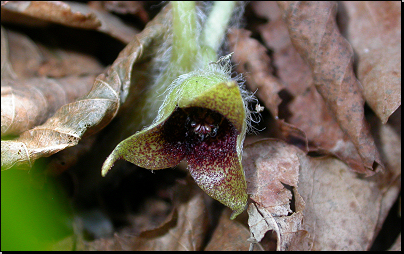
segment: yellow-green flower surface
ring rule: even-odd
[[[177,79],[169,90],[161,107],[156,121],[152,125],[121,142],[103,164],[102,175],[106,174],[116,160],[124,159],[141,167],[153,170],[174,167],[184,159],[188,162],[190,173],[196,182],[207,194],[230,208],[234,211],[231,217],[233,219],[244,210],[247,202],[246,184],[241,162],[241,151],[246,129],[246,114],[245,107],[238,84],[219,69],[213,65],[220,65],[217,63],[211,63],[207,70],[193,72]]]
[[[163,169],[175,166],[183,160],[187,161],[190,174],[196,182],[208,195],[234,210],[231,219],[244,211],[247,203],[246,182],[241,162],[242,154],[242,147],[246,130],[246,107],[243,100],[241,89],[236,81],[231,79],[231,72],[230,55],[225,56],[214,62],[217,58],[217,52],[224,37],[227,26],[236,4],[215,2],[202,32],[198,27],[202,27],[203,21],[197,18],[205,15],[196,15],[196,4],[192,2],[171,2],[172,12],[172,28],[168,27],[168,34],[172,33],[171,56],[169,65],[164,71],[161,79],[157,79],[156,84],[165,89],[164,100],[153,123],[148,127],[136,133],[119,144],[105,161],[101,171],[104,177],[117,159],[124,159],[141,167],[153,170]],[[153,87],[150,91],[152,99],[156,98]]]

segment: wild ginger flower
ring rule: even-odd
[[[184,159],[188,162],[188,168],[193,178],[201,189],[213,198],[219,201],[233,210],[232,220],[245,209],[247,202],[246,183],[241,163],[242,149],[247,124],[246,119],[248,112],[242,95],[246,94],[230,76],[231,67],[229,57],[220,58],[217,62],[211,63],[203,70],[198,70],[179,76],[170,86],[167,90],[165,99],[155,120],[152,125],[136,133],[119,144],[117,146],[104,163],[101,171],[104,176],[118,159],[124,159],[141,167],[153,170],[174,167]]]

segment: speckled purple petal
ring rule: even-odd
[[[209,139],[193,146],[189,151],[186,158],[188,163],[188,168],[192,176],[200,188],[204,190],[207,194],[230,208],[234,211],[231,218],[233,219],[245,209],[247,203],[246,184],[243,170],[240,164],[236,150],[237,134],[236,129],[226,120],[220,127],[217,135],[214,139]]]

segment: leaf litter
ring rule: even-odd
[[[35,160],[41,157],[47,157],[68,147],[75,146],[84,134],[89,135],[98,131],[105,127],[115,116],[120,106],[125,100],[127,96],[130,84],[132,67],[134,62],[140,59],[144,47],[151,43],[153,38],[159,36],[159,29],[163,28],[156,18],[157,21],[149,23],[148,27],[129,44],[126,47],[117,58],[113,65],[109,68],[106,74],[101,74],[97,77],[91,90],[88,94],[79,100],[62,106],[56,113],[43,124],[32,129],[26,131],[21,134],[18,139],[7,141],[2,141],[2,170],[8,169],[14,165],[26,165],[31,166]]]
[[[103,68],[95,59],[87,55],[60,50],[51,52],[45,46],[37,45],[26,36],[22,34],[1,29],[8,41],[1,44],[5,51],[5,55],[4,64],[11,65],[13,70],[6,71],[10,74],[7,74],[5,69],[2,74],[2,136],[9,135],[17,135],[37,125],[42,124],[45,120],[51,116],[63,105],[74,101],[78,98],[86,95],[91,88],[92,84],[97,73],[101,72]]]
[[[341,128],[348,136],[355,146],[362,159],[365,170],[360,172],[370,175],[382,170],[383,166],[380,159],[364,115],[364,101],[361,86],[353,71],[353,52],[352,48],[348,42],[340,33],[336,23],[336,18],[337,4],[333,2],[324,2],[319,4],[309,3],[290,3],[282,2],[278,5],[284,13],[283,17],[287,24],[292,42],[297,50],[301,55],[309,64],[312,70],[314,83],[318,92],[322,95],[327,105],[335,117]],[[318,27],[322,29],[313,29],[313,27]]]
[[[113,15],[103,10],[97,10],[97,8],[91,8],[91,5],[72,2],[9,2],[3,6],[2,6],[5,11],[2,21],[17,23],[27,23],[32,25],[32,23],[44,26],[48,25],[48,22],[56,23],[72,27],[86,29],[94,29],[112,36],[126,43],[129,43],[133,36],[138,31],[126,25],[120,20]]]
[[[369,130],[362,110],[364,99],[357,95],[363,93],[354,75],[349,47],[341,40],[340,45],[348,50],[343,59],[346,69],[336,73],[331,69],[339,62],[332,63],[325,57],[317,59],[312,50],[315,40],[322,37],[326,27],[339,40],[335,20],[336,8],[333,4],[320,8],[314,5],[295,7],[281,2],[281,8],[292,11],[304,20],[294,23],[293,19],[286,22],[301,25],[315,14],[311,12],[314,8],[323,19],[311,29],[315,35],[295,34],[306,40],[307,45],[295,41],[287,35],[285,22],[281,18],[283,14],[270,4],[261,3],[261,13],[270,13],[267,24],[258,27],[266,46],[251,37],[247,30],[238,31],[237,44],[249,43],[255,47],[239,47],[234,56],[234,61],[245,69],[247,84],[253,91],[258,87],[257,95],[274,117],[279,116],[276,126],[267,126],[267,128],[282,128],[303,139],[310,151],[317,151],[321,154],[330,154],[334,156],[312,157],[306,154],[307,149],[300,150],[291,138],[288,143],[275,139],[263,140],[245,147],[243,162],[251,201],[248,211],[250,234],[242,228],[248,224],[229,220],[229,209],[224,210],[211,237],[208,232],[209,218],[205,215],[212,207],[206,207],[204,194],[195,186],[176,184],[182,194],[172,198],[174,207],[161,225],[151,229],[146,227],[141,233],[126,228],[112,237],[91,241],[80,239],[75,242],[67,239],[65,249],[71,249],[75,243],[78,249],[109,250],[179,250],[226,249],[230,250],[243,249],[250,243],[259,249],[266,246],[259,243],[275,236],[278,250],[366,250],[370,248],[401,188],[401,141],[400,122],[393,117],[386,123],[401,102],[401,97],[393,100],[392,106],[380,104],[382,108],[391,107],[381,114],[379,109],[371,106],[381,121],[374,117],[366,117],[371,124]],[[47,137],[55,139],[56,144],[44,142],[36,156],[36,147],[16,154],[21,160],[27,161],[52,154],[69,146],[74,146],[81,137],[98,131],[109,123],[125,100],[134,100],[127,94],[137,90],[129,87],[128,81],[136,62],[149,61],[143,56],[163,28],[158,24],[165,22],[163,18],[149,26],[130,43],[104,75],[99,76],[87,98],[102,98],[110,102],[103,109],[95,108],[96,119],[86,123],[81,122],[85,115],[79,111],[86,107],[61,106],[72,110],[50,118],[50,129],[58,129]],[[319,84],[325,80],[326,85],[349,81],[347,88],[337,86],[336,90],[345,89],[353,93],[356,121],[347,124],[347,116],[351,117],[352,110],[341,108],[333,94],[327,95],[329,108],[322,101],[325,91],[318,93],[312,85],[316,85],[318,90],[325,89]],[[35,143],[42,141],[43,131],[37,130],[20,136]],[[280,103],[278,93],[284,88],[293,98]],[[386,165],[384,174],[376,173],[373,162]],[[327,79],[330,73],[342,74],[344,78],[339,78],[338,82]],[[401,77],[401,71],[385,75],[391,79]],[[366,76],[358,67],[358,78],[363,84]],[[347,35],[349,41],[355,49],[360,45]],[[4,64],[2,55],[2,79],[4,69],[11,68],[9,63]],[[346,25],[355,34],[357,24]],[[381,59],[389,64],[379,65],[375,70],[395,63]],[[365,101],[370,104],[370,98],[364,90]],[[284,106],[291,115],[284,117]],[[64,121],[70,124],[66,127],[58,123]],[[21,159],[24,153],[30,154],[29,158]],[[380,46],[375,52],[387,50]],[[274,35],[279,28],[282,36]],[[267,57],[265,46],[271,50]],[[386,89],[381,91],[387,99]],[[357,172],[362,173],[373,176],[365,177]],[[69,112],[77,114],[73,119]],[[342,3],[347,8],[352,8],[346,3]],[[252,51],[243,56],[243,51]],[[65,133],[73,133],[68,136],[61,136]],[[19,143],[20,148],[24,147],[25,143]],[[271,79],[274,87],[269,86]],[[385,70],[394,70],[393,66]],[[344,125],[353,126],[353,130]]]
[[[351,42],[357,56],[358,65],[357,68],[358,78],[361,82],[363,86],[364,96],[368,104],[379,118],[384,125],[397,108],[401,105],[401,5],[397,2],[392,1],[384,2],[352,2],[346,1],[341,3],[344,12],[341,16],[352,21],[342,28],[346,31],[346,38]],[[358,29],[362,32],[357,33]]]
[[[185,184],[180,182],[174,187],[173,194],[173,198],[174,208],[170,214],[161,225],[153,229],[148,229],[136,234],[136,233],[128,231],[124,232],[116,233],[113,238],[107,239],[101,239],[91,242],[83,242],[83,250],[152,250],[156,251],[167,250],[177,251],[192,250],[201,250],[204,237],[207,230],[207,215],[203,196],[205,195],[195,184],[188,180]]]

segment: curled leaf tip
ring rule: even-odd
[[[103,164],[101,172],[102,177],[105,177],[106,175],[113,166],[114,164],[119,158],[120,157],[116,156],[115,149],[107,158]]]

